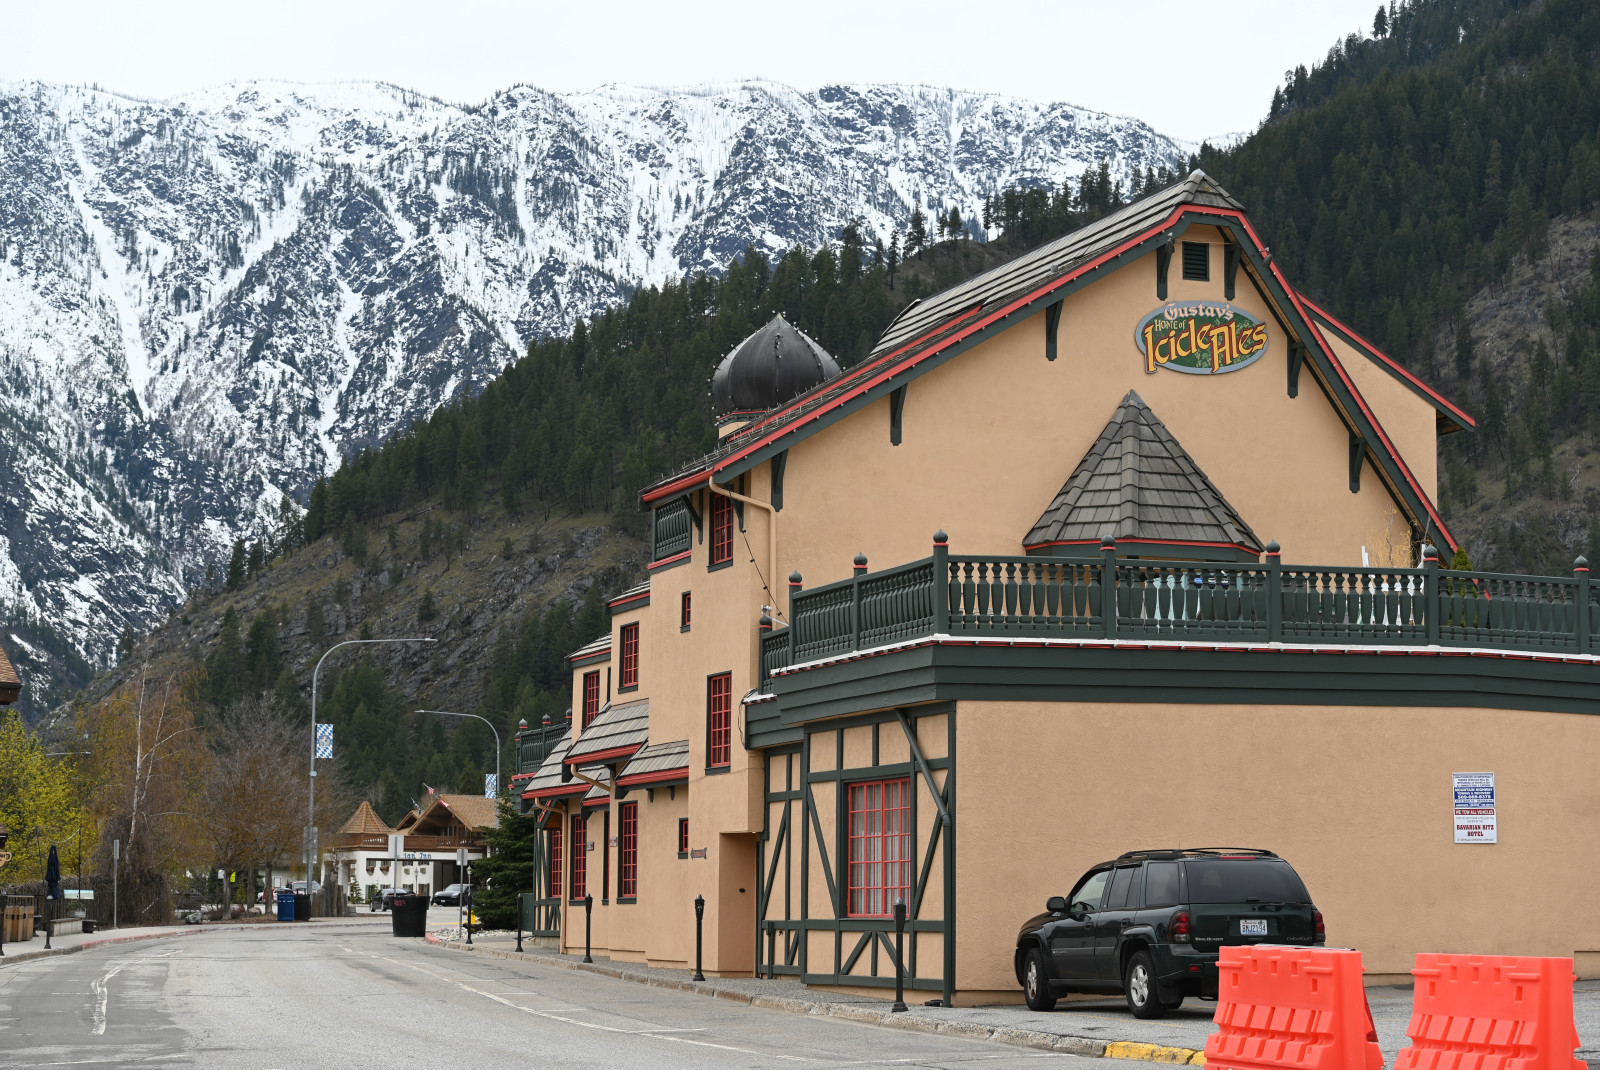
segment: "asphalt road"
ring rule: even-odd
[[[266,926],[105,948],[0,969],[0,1067],[200,1067],[233,1070],[332,1070],[352,1066],[476,1070],[558,1067],[564,1070],[889,1066],[989,1070],[1061,1066],[1079,1057],[753,1008],[566,969],[479,959],[388,936],[387,927],[368,923],[310,928]]]

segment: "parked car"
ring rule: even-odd
[[[432,904],[437,905],[460,905],[463,893],[471,889],[473,885],[460,883],[456,883],[448,886],[437,893],[432,898]]]
[[[1018,933],[1013,967],[1031,1010],[1048,1011],[1068,992],[1122,993],[1135,1017],[1156,1018],[1180,1006],[1186,996],[1216,999],[1218,957],[1222,945],[1261,943],[1317,946],[1325,941],[1324,921],[1291,864],[1267,850],[1206,848],[1130,852],[1094,867],[1074,885],[1070,895],[1050,897],[1044,912],[1024,922]]]
[[[291,886],[292,890],[297,893],[303,893],[307,891],[307,882],[303,880],[298,881],[294,881]],[[320,882],[311,882],[311,894],[319,893],[321,888]]]
[[[380,890],[371,903],[370,912],[386,912],[391,908],[393,897],[406,891],[404,888],[387,887]]]

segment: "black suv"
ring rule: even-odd
[[[1049,898],[1045,913],[1027,920],[1018,933],[1014,968],[1031,1010],[1053,1010],[1059,996],[1069,992],[1124,993],[1130,1010],[1139,1018],[1157,1018],[1180,1005],[1186,996],[1216,999],[1218,951],[1222,945],[1259,943],[1317,946],[1325,941],[1324,921],[1292,866],[1271,852],[1252,849],[1204,848],[1199,849],[1134,851],[1094,867],[1077,882],[1070,896]]]

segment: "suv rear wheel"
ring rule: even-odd
[[[1045,965],[1043,954],[1039,948],[1035,947],[1028,952],[1024,967],[1023,984],[1027,1006],[1034,1011],[1052,1011],[1058,1001],[1051,991],[1048,971]]]
[[[1136,952],[1129,958],[1124,974],[1124,989],[1128,1006],[1135,1017],[1142,1019],[1158,1018],[1166,1014],[1170,1006],[1162,1003],[1153,969],[1153,960],[1147,951],[1141,950]]]

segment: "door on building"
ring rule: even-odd
[[[1108,868],[1092,871],[1068,897],[1068,913],[1052,923],[1049,938],[1054,976],[1059,980],[1077,980],[1095,978],[1095,928],[1096,916],[1105,898],[1112,871]]]
[[[1118,960],[1118,948],[1122,932],[1133,924],[1140,891],[1140,865],[1123,865],[1115,868],[1101,909],[1094,915],[1095,977],[1120,982],[1120,964]]]

